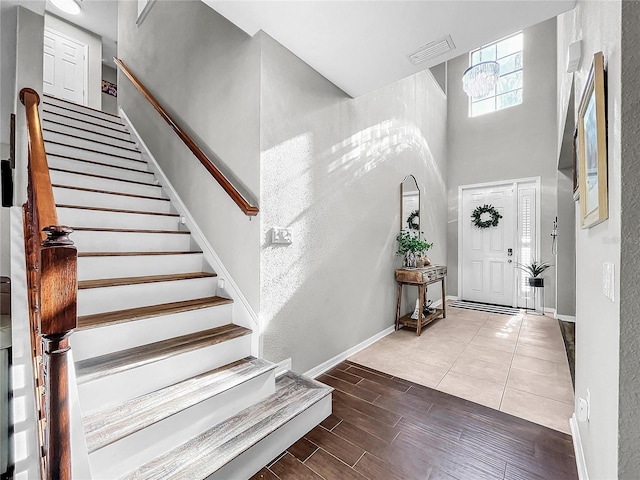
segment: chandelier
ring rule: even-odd
[[[494,61],[488,61],[479,63],[468,68],[463,74],[462,80],[463,84],[463,88],[466,93],[475,100],[481,99],[486,97],[493,93],[499,77],[499,64]]]

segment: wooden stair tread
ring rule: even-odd
[[[146,365],[178,355],[217,344],[250,334],[252,330],[233,324],[228,324],[222,326],[136,347],[80,361],[75,363],[78,384],[83,384],[107,376]]]
[[[248,357],[178,383],[133,399],[119,405],[109,407],[89,414],[83,417],[84,429],[89,453],[99,449],[190,407],[276,368],[275,364],[264,360]]]
[[[118,115],[107,112],[85,105],[78,104],[69,100],[57,97],[51,94],[43,93],[43,97],[45,97],[43,103],[48,105],[57,106],[49,102],[45,99],[50,98],[54,100],[66,103],[85,109],[114,117],[118,119],[122,118]]]
[[[139,229],[120,229],[112,228],[90,227],[79,227],[75,226],[71,228],[75,231],[85,231],[108,232],[135,233],[148,233],[171,234],[190,234],[190,231],[180,230],[161,230]]]
[[[60,154],[51,153],[47,153],[48,158],[54,157],[68,159],[73,161],[86,163],[103,167],[114,168],[133,172],[145,174],[153,176],[152,172],[130,168],[118,165],[115,165],[106,163],[102,163],[98,161],[83,159],[76,157]]]
[[[62,135],[73,138],[108,146],[124,150],[129,151],[140,153],[139,149],[135,147],[135,143],[133,144],[134,146],[128,147],[117,145],[103,141],[84,137],[72,134],[72,133],[58,131],[51,128],[43,127],[43,132],[50,132],[55,134]]]
[[[276,380],[276,392],[262,401],[244,410],[211,428],[176,448],[158,457],[123,477],[127,479],[147,479],[168,478],[185,479],[206,478],[292,419],[331,393],[333,389],[313,380],[308,379],[288,371]]]
[[[162,187],[158,184],[138,181],[103,175],[87,172],[77,171],[59,168],[51,167],[50,166],[49,170],[59,172],[92,177],[110,180],[141,185],[160,188]]]
[[[72,186],[56,184],[52,184],[52,187],[57,188],[61,188],[97,193],[124,196],[139,198],[149,199],[153,200],[170,201],[170,198],[160,197],[156,197],[144,195],[135,194],[120,192],[116,192],[105,190],[85,188],[85,187]]]
[[[101,327],[158,316],[175,314],[188,311],[213,307],[221,305],[231,304],[234,300],[216,296],[212,296],[191,300],[173,302],[164,304],[126,309],[82,316],[78,316],[78,325],[77,330],[84,330],[92,328]]]
[[[202,254],[202,251],[142,251],[140,252],[78,252],[78,257],[91,257],[114,256],[135,256],[158,255],[177,255],[198,254]]]
[[[123,139],[123,138],[111,135],[101,132],[97,132],[87,129],[79,127],[66,124],[55,120],[47,119],[43,119],[43,125],[50,124],[60,125],[64,126],[85,132],[88,132],[97,135],[114,139],[120,141],[129,143],[133,145],[137,145],[135,141],[128,139]],[[83,138],[88,140],[92,140],[85,137],[79,137],[77,138]]]
[[[154,212],[135,210],[120,209],[116,209],[100,207],[95,207],[78,205],[56,204],[56,208],[65,208],[85,210],[98,211],[108,212],[125,213],[133,214],[150,215],[159,216],[178,217],[181,216],[177,213],[172,213]]]
[[[45,140],[45,146],[49,144],[53,145],[57,145],[74,148],[80,150],[86,151],[112,157],[120,158],[136,162],[147,163],[143,160],[129,157],[129,156],[122,155],[105,152],[85,147],[56,141],[49,140]]]
[[[140,284],[182,280],[204,278],[215,277],[216,273],[202,272],[194,272],[192,273],[184,273],[164,275],[160,275],[133,277],[114,278],[93,280],[84,280],[78,282],[78,290],[87,289]]]
[[[112,122],[108,122],[114,126],[108,126],[100,124],[83,119],[79,119],[70,115],[66,115],[58,112],[53,111],[47,108],[47,105],[45,104],[42,109],[43,113],[45,113],[62,117],[92,125],[102,128],[104,128],[125,133],[129,133],[124,124]],[[55,107],[53,104],[49,106]],[[47,121],[47,118],[42,120]]]

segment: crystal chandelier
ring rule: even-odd
[[[486,97],[493,93],[499,77],[499,64],[494,61],[488,61],[479,63],[470,67],[464,72],[462,80],[463,84],[463,88],[466,93],[475,100],[481,99]]]

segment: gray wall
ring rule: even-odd
[[[444,263],[447,255],[446,221],[446,99],[431,74],[423,72],[358,98],[351,98],[267,35],[259,34],[262,48],[261,131],[261,316],[264,323],[264,355],[275,362],[291,357],[294,370],[303,372],[329,359],[392,325],[395,317],[396,290],[393,271],[400,266],[400,259],[394,255],[399,227],[400,204],[399,185],[407,173],[415,174],[422,191],[422,225],[427,239],[436,244],[428,255],[434,263]],[[271,245],[269,235],[273,226],[292,228],[293,242],[290,246]]]
[[[556,275],[556,311],[559,317],[575,317],[575,287],[576,283],[575,272],[575,210],[573,196],[573,178],[572,169],[560,169],[557,175],[557,211],[558,221],[557,254],[554,260]],[[543,228],[543,235],[547,233]]]
[[[119,1],[118,54],[138,77],[183,127],[189,129],[198,143],[219,156],[228,168],[258,198],[260,185],[259,117],[260,71],[259,44],[200,1],[157,1],[140,27],[136,26],[137,2]],[[239,209],[193,155],[183,145],[150,105],[119,72],[119,104],[129,116],[192,214],[205,235],[255,310],[259,310],[259,236],[260,220],[251,221]]]
[[[117,97],[114,97],[103,92],[101,92],[102,106],[102,111],[113,114],[118,114]],[[102,80],[108,81],[117,85],[117,72],[115,68],[102,64]]]
[[[637,23],[640,16],[640,1],[622,2],[621,18],[622,22],[621,101],[621,221],[620,326],[619,381],[620,385],[618,431],[619,438],[618,455],[618,471],[620,478],[630,478],[637,477],[640,471],[640,369],[640,294],[639,290],[640,270],[640,186],[638,180],[640,169],[640,120],[637,115],[640,110],[640,56],[637,51],[640,40],[640,31]]]
[[[558,18],[558,97],[560,111],[570,108],[577,110],[594,54],[603,51],[607,73],[608,171],[609,220],[589,229],[576,229],[576,358],[575,385],[576,403],[580,397],[585,398],[589,389],[591,396],[591,421],[578,424],[589,477],[595,479],[637,479],[637,468],[633,475],[624,475],[618,468],[619,437],[625,428],[619,429],[619,389],[621,358],[627,354],[638,354],[624,350],[621,340],[621,299],[617,293],[613,302],[602,294],[602,266],[604,262],[614,263],[615,272],[615,291],[621,293],[620,274],[621,265],[635,270],[637,259],[620,259],[621,214],[621,109],[626,108],[621,96],[621,1],[579,1],[575,9]],[[582,39],[582,60],[579,70],[573,74],[566,74],[566,54],[569,43]],[[629,388],[634,389],[637,403],[637,368],[632,373]],[[568,106],[572,77],[575,84],[575,103]],[[634,236],[624,241],[636,242],[638,219],[633,222]],[[636,296],[637,288],[635,282],[628,293]],[[576,203],[576,216],[579,226],[579,203]],[[629,179],[637,180],[637,168]],[[637,314],[632,320],[637,330]],[[633,250],[638,246],[627,245]]]
[[[87,45],[88,49],[87,63],[88,65],[88,72],[87,87],[88,85],[87,105],[92,108],[101,110],[101,103],[102,47],[102,41],[101,37],[46,12],[45,17],[45,26],[51,29],[64,34],[79,41]]]
[[[448,244],[448,290],[451,295],[458,295],[458,187],[464,185],[537,176],[541,177],[540,260],[552,261],[550,232],[556,213],[556,166],[557,162],[556,119],[556,25],[553,19],[524,30],[524,61],[523,82],[524,86],[523,103],[517,106],[473,118],[468,117],[468,98],[462,89],[461,79],[464,71],[468,66],[468,54],[462,55],[448,62]],[[555,274],[548,273],[545,294],[546,307],[555,307]]]

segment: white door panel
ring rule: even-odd
[[[514,300],[514,270],[513,257],[507,255],[507,248],[514,248],[514,240],[515,232],[513,184],[499,186],[483,187],[463,190],[462,199],[462,299],[470,301],[506,305],[512,305]],[[481,229],[472,225],[471,216],[474,209],[485,204],[492,205],[502,216],[498,226]]]
[[[45,27],[44,39],[43,92],[79,104],[86,105],[85,85],[87,76],[86,54],[87,46],[65,35]]]

